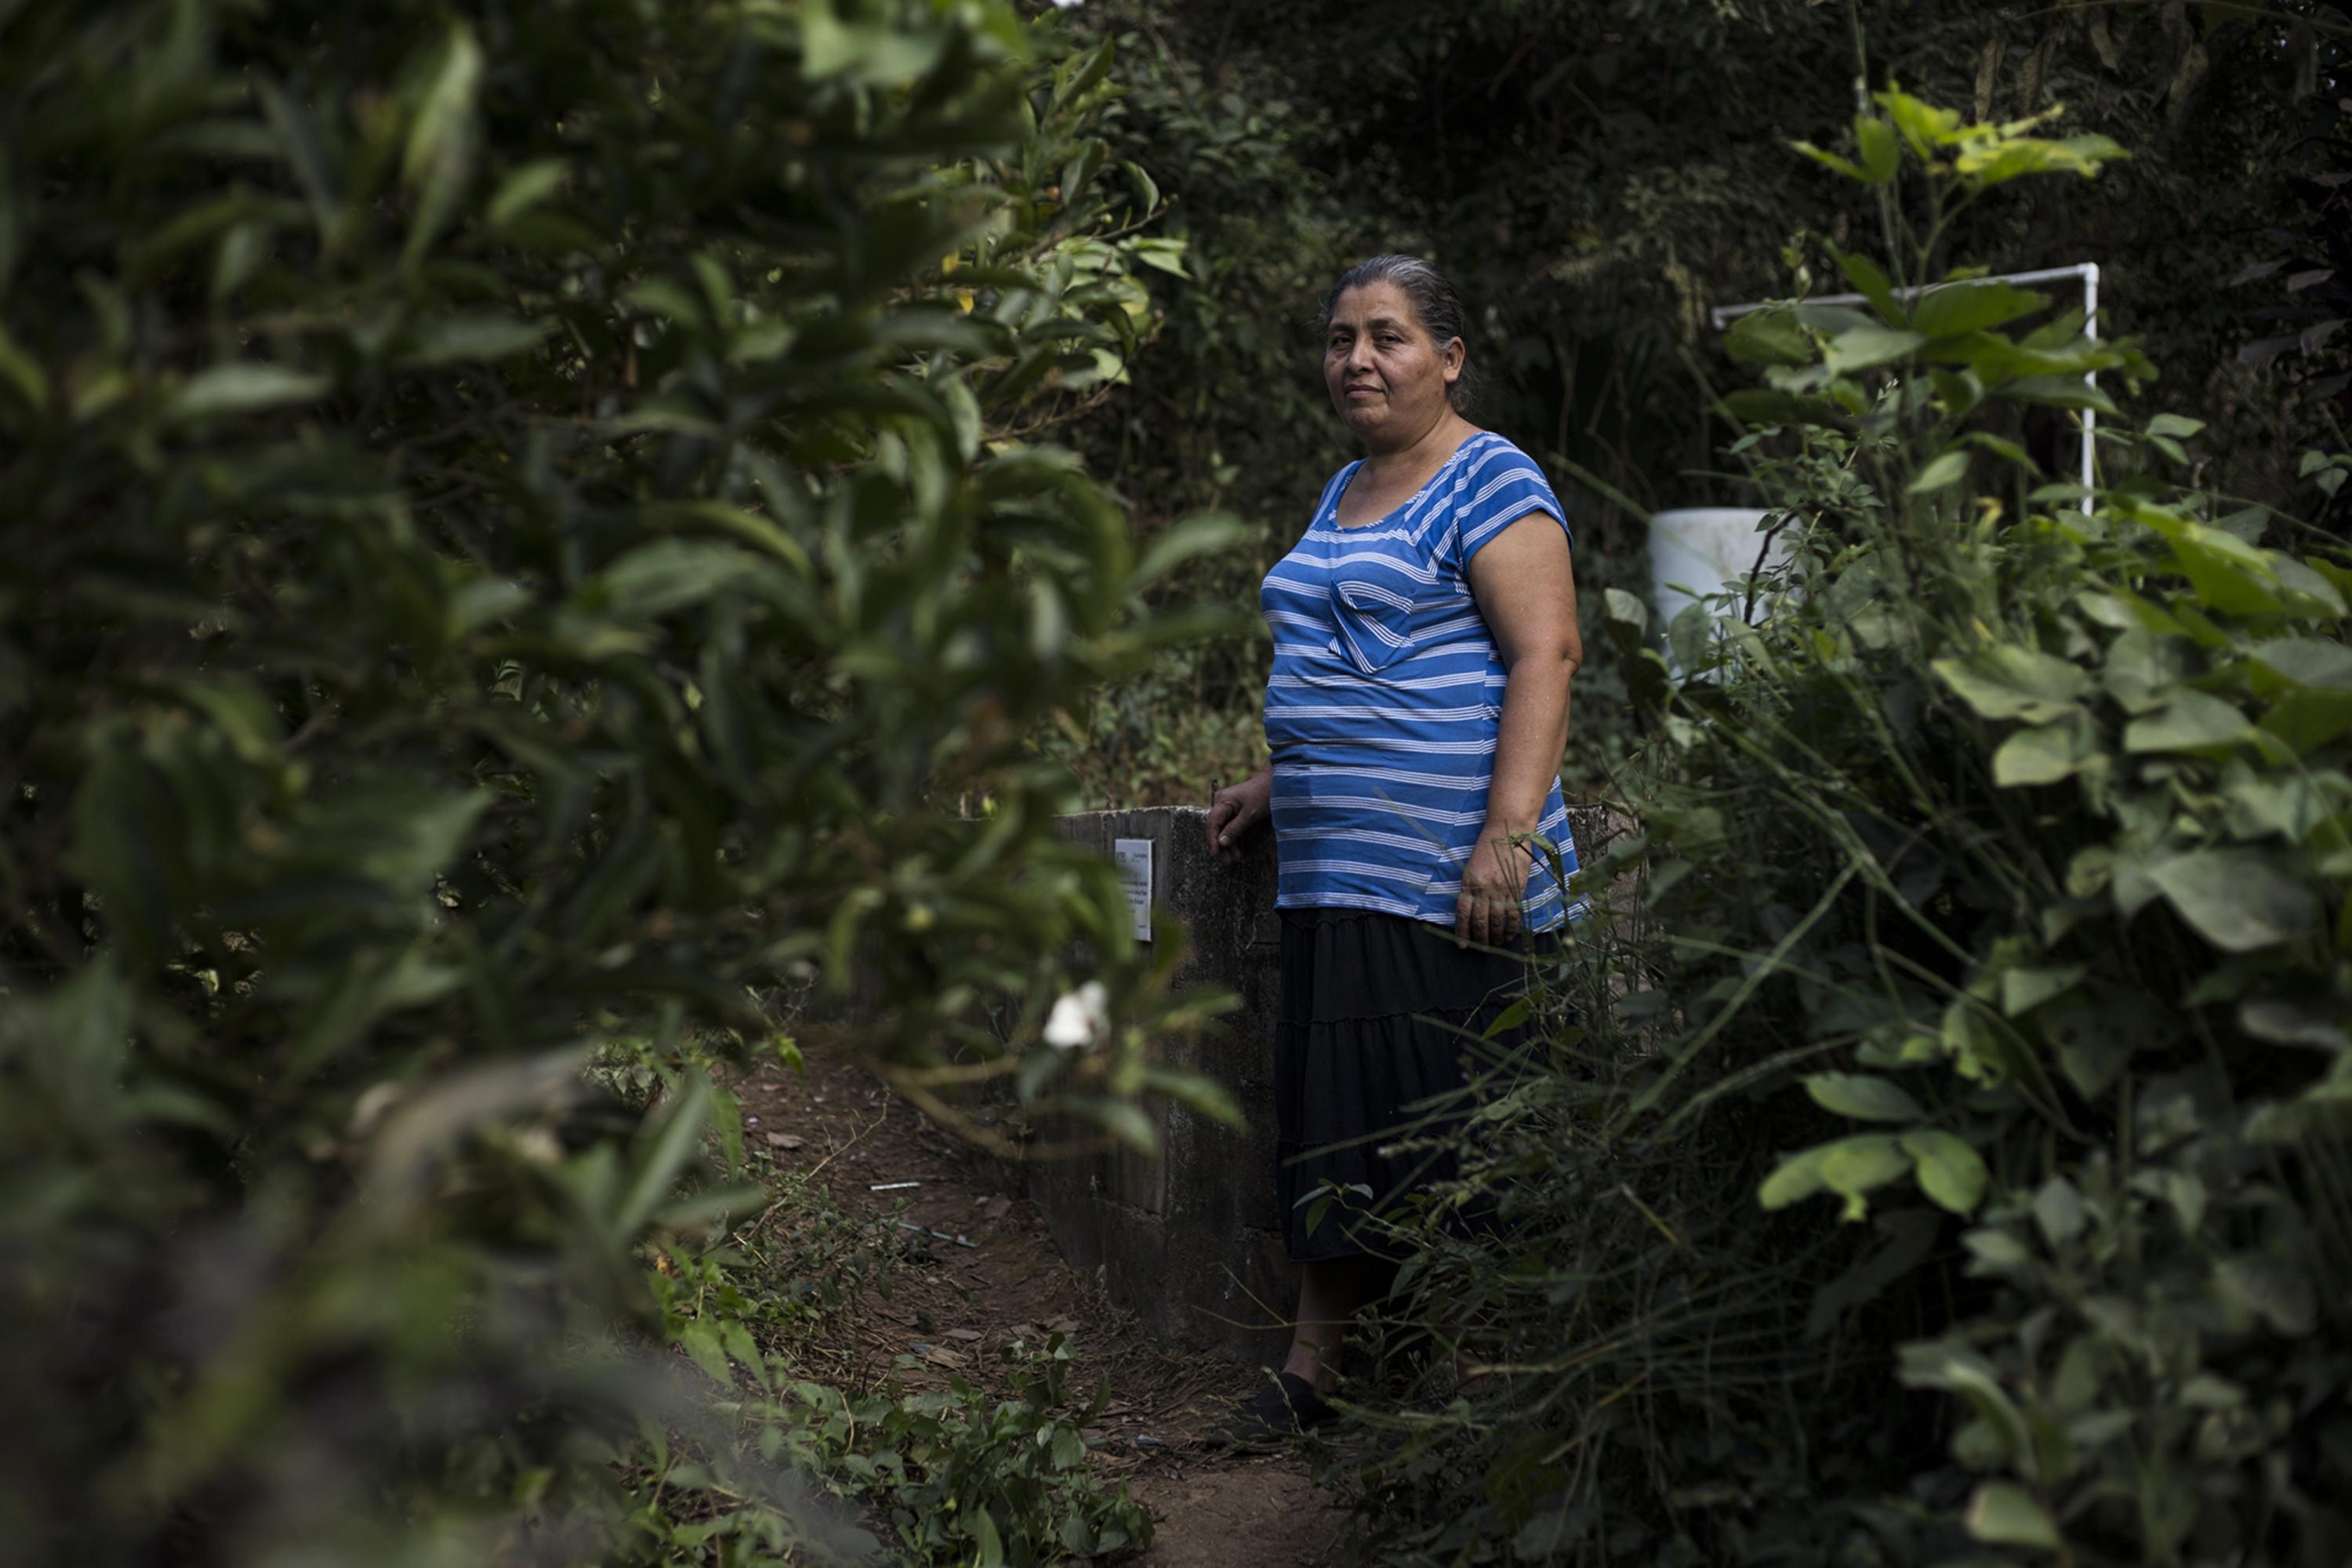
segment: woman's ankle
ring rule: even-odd
[[[1296,1376],[1306,1382],[1318,1393],[1327,1392],[1334,1380],[1332,1369],[1327,1363],[1321,1348],[1303,1342],[1294,1342],[1281,1369],[1286,1373]]]

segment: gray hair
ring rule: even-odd
[[[1327,336],[1339,299],[1349,289],[1383,281],[1396,285],[1405,295],[1422,326],[1441,347],[1456,338],[1463,342],[1465,357],[1456,380],[1448,387],[1448,400],[1457,413],[1466,413],[1475,398],[1478,383],[1468,357],[1467,315],[1451,281],[1431,263],[1419,258],[1402,254],[1381,254],[1358,263],[1343,273],[1326,297],[1321,310],[1321,328]]]

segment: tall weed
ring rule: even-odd
[[[1665,629],[1685,678],[1673,686],[1635,600],[1611,595],[1611,628],[1656,725],[1622,801],[1646,830],[1598,871],[1643,876],[1642,914],[1555,966],[1609,983],[1556,994],[1551,1068],[1490,1093],[1471,1142],[1486,1162],[1465,1182],[1498,1190],[1513,1228],[1486,1246],[1429,1239],[1408,1322],[1491,1363],[1494,1379],[1350,1469],[1400,1561],[2337,1563],[2352,1547],[2352,653],[2344,637],[2352,558],[2221,490],[2196,456],[2197,420],[2167,415],[2135,426],[2089,374],[2138,385],[2153,367],[2036,293],[1936,264],[1954,216],[2014,178],[2088,178],[2123,152],[2101,137],[2046,138],[2038,121],[1980,126],[1894,89],[1862,106],[1851,154],[1800,148],[1874,195],[1885,255],[1837,258],[1864,308],[1795,303],[1744,320],[1731,342],[1768,384],[1727,398],[1790,563]],[[2016,437],[2024,409],[2100,415],[2100,483],[2088,489],[2042,473]],[[1735,615],[1751,592],[1775,608],[1752,628]]]

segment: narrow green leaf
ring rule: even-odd
[[[635,1167],[628,1178],[628,1185],[612,1216],[614,1242],[624,1245],[634,1241],[648,1218],[664,1205],[708,1129],[708,1105],[712,1086],[698,1070],[689,1070],[681,1086],[639,1131]]]
[[[167,421],[183,422],[206,417],[261,412],[315,401],[325,395],[332,384],[325,375],[260,362],[238,362],[214,366],[188,379],[167,399],[163,411]]]
[[[48,401],[48,388],[47,376],[39,363],[9,334],[5,326],[0,326],[0,381],[15,388],[18,395],[36,415],[46,412]]]
[[[439,56],[415,113],[404,153],[402,178],[418,190],[416,208],[403,254],[403,266],[413,267],[456,215],[472,175],[478,138],[477,100],[487,62],[472,28],[461,22],[452,25],[443,39]]]
[[[1824,150],[1809,142],[1793,140],[1789,145],[1797,153],[1847,177],[1864,184],[1874,183],[1868,173],[1850,160]]]
[[[1924,494],[1948,489],[1962,480],[1968,475],[1969,457],[1965,450],[1948,450],[1937,456],[1920,470],[1906,488],[1909,494]]]

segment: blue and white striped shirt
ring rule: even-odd
[[[1328,480],[1306,536],[1265,578],[1260,599],[1276,649],[1264,716],[1274,768],[1272,811],[1278,848],[1277,907],[1363,908],[1449,925],[1454,922],[1463,867],[1485,824],[1507,672],[1467,581],[1471,558],[1513,522],[1538,512],[1566,527],[1559,501],[1532,460],[1505,437],[1483,432],[1467,439],[1413,499],[1373,523],[1342,530],[1333,517],[1360,459]],[[1572,875],[1578,863],[1557,779],[1545,800],[1524,910],[1528,929],[1547,930],[1586,913],[1580,901],[1571,909],[1549,858]]]

